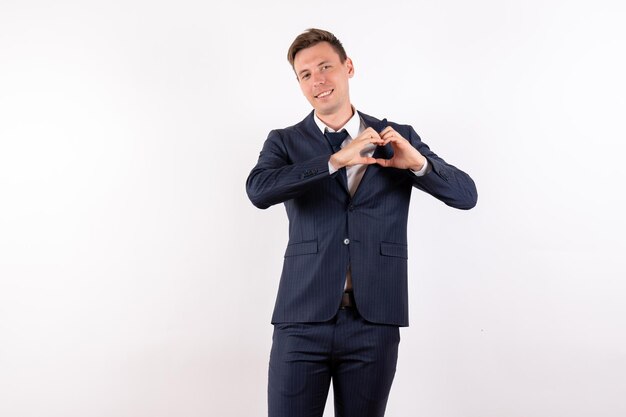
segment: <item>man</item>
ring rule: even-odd
[[[408,326],[407,259],[407,217],[412,186],[424,191],[450,206],[468,210],[476,205],[477,191],[471,178],[433,153],[410,126],[379,120],[355,110],[349,97],[349,80],[354,74],[354,66],[339,40],[330,32],[311,28],[294,39],[287,56],[304,95],[314,109],[302,122],[290,127],[271,131],[247,180],[247,193],[253,204],[261,209],[284,202],[289,220],[289,238],[273,317],[274,331],[269,368],[268,399],[270,417],[322,417],[330,382],[334,383],[335,415],[343,417],[383,417],[396,366],[400,326]]]

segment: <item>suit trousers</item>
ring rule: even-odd
[[[274,325],[273,342],[270,356],[268,394],[269,417],[322,417],[331,380],[333,385],[335,417],[384,417],[387,400],[395,374],[400,336],[398,326],[371,323],[363,319],[356,308],[340,309],[331,321],[319,323],[278,323]]]

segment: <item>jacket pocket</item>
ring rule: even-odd
[[[309,254],[313,254],[318,252],[318,247],[317,240],[312,240],[314,241],[309,241],[290,244],[288,245],[284,256],[287,257],[301,255]]]
[[[397,257],[407,259],[408,257],[408,246],[404,244],[393,243],[387,242],[381,242],[380,247],[380,255],[386,256]]]

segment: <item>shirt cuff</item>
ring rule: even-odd
[[[329,171],[329,175],[331,175],[338,171],[338,170],[334,168],[332,164],[331,165],[330,161],[329,159],[328,165]]]
[[[410,170],[414,175],[419,176],[424,176],[427,172],[429,164],[428,160],[426,159],[424,164],[422,168],[418,171]],[[329,164],[330,166],[330,163]]]

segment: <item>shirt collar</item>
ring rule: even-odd
[[[353,115],[343,126],[338,129],[338,131],[345,129],[348,133],[351,138],[356,138],[361,130],[361,120],[359,114],[353,106]],[[332,132],[336,131],[329,127],[314,113],[314,119],[316,124],[322,133],[323,135],[326,130]]]

